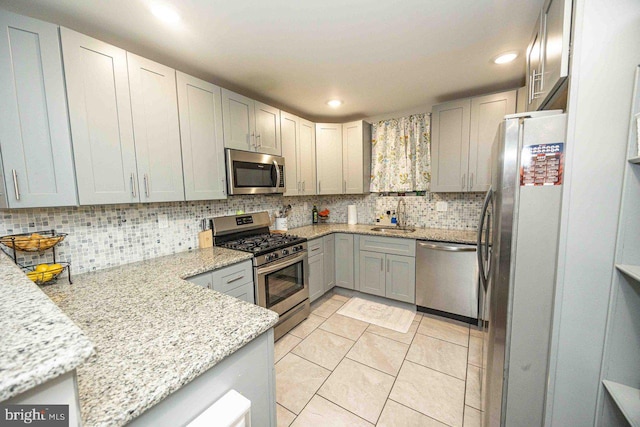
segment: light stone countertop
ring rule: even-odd
[[[4,401],[45,382],[75,369],[85,361],[93,352],[93,345],[82,330],[59,309],[24,273],[5,253],[0,251],[0,328],[2,332],[0,336],[0,401]]]
[[[75,276],[73,285],[62,283],[43,287],[44,292],[82,329],[95,345],[95,355],[77,370],[82,420],[85,426],[119,426],[127,423],[224,359],[276,324],[279,316],[271,311],[190,283],[182,279],[252,258],[252,254],[219,248],[209,248],[172,255]]]
[[[377,225],[352,225],[336,223],[326,223],[324,224],[312,225],[295,228],[288,230],[287,233],[306,238],[310,240],[333,233],[351,233],[356,234],[403,238],[417,240],[427,240],[456,243],[477,244],[477,237],[476,230],[459,230],[428,228],[416,228],[416,231],[411,233],[394,233],[374,231],[371,229]]]

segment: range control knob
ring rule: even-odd
[[[289,255],[290,251],[289,253],[289,249],[283,249],[282,251],[282,255],[284,256]]]

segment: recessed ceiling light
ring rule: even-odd
[[[343,101],[335,99],[327,102],[327,103],[330,107],[335,108],[340,107],[343,103]]]
[[[172,24],[176,23],[180,21],[180,17],[178,13],[174,9],[169,6],[162,4],[155,3],[151,5],[151,11],[155,17],[164,22]]]
[[[511,62],[517,58],[518,54],[515,52],[510,52],[502,54],[501,54],[493,59],[494,64],[505,64]]]

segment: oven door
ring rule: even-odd
[[[265,307],[280,314],[284,313],[309,297],[308,282],[308,262],[307,253],[303,252],[283,259],[274,264],[270,264],[256,268],[257,298],[258,305]]]
[[[277,156],[273,156],[264,154],[228,149],[226,151],[227,177],[229,185],[228,191],[230,195],[239,194],[250,194],[283,193],[285,188],[284,177],[284,158]]]

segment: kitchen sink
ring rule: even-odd
[[[378,227],[374,227],[370,230],[375,231],[395,234],[406,234],[411,233],[415,231],[415,228],[406,227],[390,226],[376,226]]]

